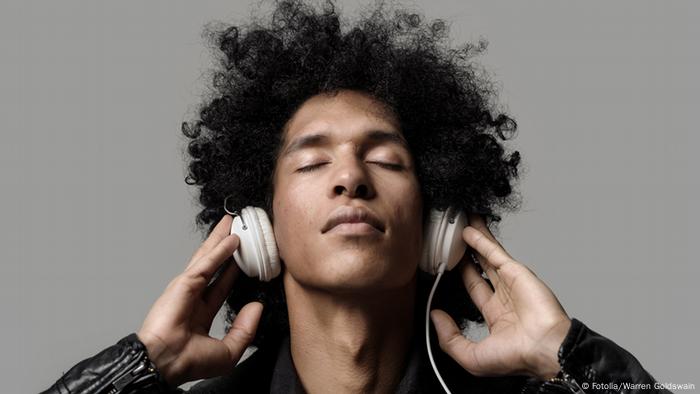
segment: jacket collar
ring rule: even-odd
[[[230,374],[204,380],[191,387],[187,394],[202,394],[239,392],[280,394],[285,393],[304,393],[291,357],[289,335],[284,338],[270,343],[266,347],[256,350],[252,355],[238,364]],[[475,377],[471,375],[438,348],[437,343],[433,342],[434,357],[442,376],[452,391],[471,394],[490,393],[522,393],[527,378],[518,376],[504,377]],[[416,340],[411,347],[403,376],[395,392],[402,394],[435,393],[442,392],[442,388],[434,374],[422,341]],[[529,392],[550,392],[538,390],[541,382],[533,380],[535,390]]]
[[[275,364],[272,376],[270,390],[270,394],[301,394],[305,393],[295,369],[291,356],[290,340],[288,335],[281,343]],[[421,351],[414,342],[409,352],[408,362],[405,368],[403,376],[396,390],[396,394],[416,394],[420,392],[418,388],[422,386],[422,376],[419,372],[421,364]]]

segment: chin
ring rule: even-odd
[[[316,243],[313,247],[307,248],[305,255],[289,256],[290,260],[285,259],[285,270],[291,279],[300,286],[324,292],[339,293],[356,293],[360,291],[380,291],[400,288],[409,285],[416,275],[418,262],[415,258],[419,252],[388,245],[351,245],[347,243],[343,245],[324,245]]]
[[[333,259],[333,265],[321,270],[315,270],[315,278],[311,278],[316,287],[332,292],[344,293],[361,291],[384,290],[399,287],[409,281],[413,275],[402,275],[405,268],[400,264],[394,263],[376,256],[363,256],[356,253],[340,253]]]

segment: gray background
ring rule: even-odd
[[[0,287],[3,319],[0,357],[3,392],[36,392],[47,387],[71,366],[139,328],[153,301],[184,267],[202,238],[194,227],[194,190],[185,184],[179,123],[191,117],[205,87],[211,58],[199,35],[205,22],[245,20],[254,7],[247,1],[170,2],[6,1],[0,5],[0,53],[1,185]],[[521,213],[504,218],[500,239],[512,255],[531,267],[553,290],[569,313],[626,348],[660,381],[698,384],[698,262],[690,247],[698,242],[698,197],[700,186],[690,158],[699,145],[696,129],[700,63],[697,49],[699,6],[692,2],[654,2],[646,1],[563,3],[553,1],[519,2],[469,1],[405,2],[424,11],[429,18],[448,18],[454,43],[486,37],[490,50],[479,59],[493,74],[501,89],[500,100],[519,123],[519,134],[510,146],[522,152],[526,170],[520,186],[525,199]],[[339,4],[350,14],[358,7],[348,0]],[[212,332],[220,336],[224,323],[217,321]]]

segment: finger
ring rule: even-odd
[[[464,284],[467,291],[472,300],[482,314],[485,305],[494,293],[491,288],[485,280],[479,273],[476,267],[473,263],[467,262],[463,267],[461,272]]]
[[[500,242],[496,238],[490,230],[486,224],[484,219],[482,215],[473,214],[469,214],[469,225],[475,228],[480,231],[488,238],[500,246],[508,256],[512,258],[507,252]]]
[[[231,215],[225,214],[215,227],[207,238],[193,255],[190,262],[186,268],[188,269],[198,260],[204,255],[213,249],[223,239],[230,234],[233,219]]]
[[[232,327],[222,340],[229,350],[230,358],[231,363],[236,363],[240,358],[245,349],[254,339],[258,324],[262,314],[263,304],[257,301],[246,304],[239,312],[234,320]]]
[[[232,257],[225,262],[222,271],[219,276],[209,287],[206,291],[204,298],[205,305],[207,305],[207,321],[212,321],[214,317],[219,310],[231,291],[236,278],[239,276],[240,269]]]
[[[493,234],[488,227],[482,215],[470,213],[469,216],[469,221],[470,225],[480,231],[485,236],[500,247],[512,261],[512,256],[510,256]],[[501,279],[497,271],[491,266],[485,262],[485,257],[479,258],[479,253],[475,253],[474,259],[480,266],[488,279],[490,280],[494,287],[500,285]]]
[[[513,260],[498,243],[489,239],[486,235],[476,228],[469,225],[463,230],[462,235],[466,243],[485,259],[485,261],[479,260],[481,263],[487,263],[483,265],[490,265],[497,269]]]
[[[239,245],[239,239],[237,235],[233,234],[226,237],[220,242],[210,251],[192,264],[183,274],[187,278],[199,280],[202,279],[203,283],[202,288],[206,287],[209,283],[216,271],[227,258],[230,257]]]
[[[480,371],[478,365],[476,354],[478,344],[471,341],[463,336],[455,322],[446,312],[437,309],[431,311],[430,315],[435,327],[440,347],[446,353],[466,370],[471,373],[478,376]]]
[[[474,259],[481,269],[484,274],[479,274],[482,278],[489,281],[493,289],[499,288],[501,282],[501,278],[498,272],[490,265],[484,262],[486,261],[485,257],[481,256],[477,253],[474,253]]]

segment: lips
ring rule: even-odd
[[[384,224],[371,211],[363,207],[340,206],[332,212],[328,220],[321,231],[324,233],[330,230],[336,226],[343,223],[366,223],[384,233]]]

